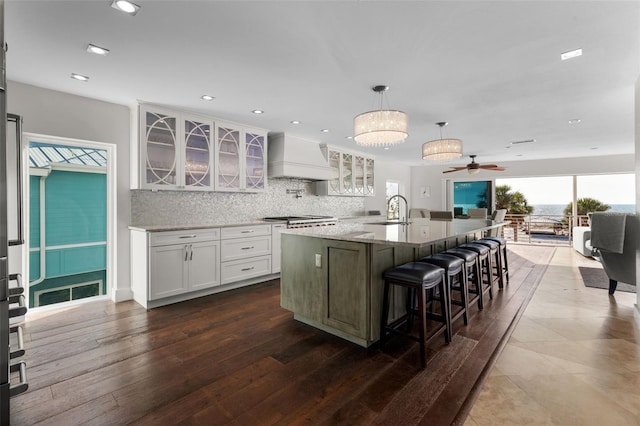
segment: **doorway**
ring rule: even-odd
[[[96,142],[29,134],[25,134],[24,158],[27,163],[24,168],[26,172],[26,240],[29,246],[24,270],[28,279],[28,307],[42,310],[80,303],[98,298],[108,298],[112,292],[114,272],[113,265],[115,241],[114,229],[115,219],[115,190],[114,146]]]

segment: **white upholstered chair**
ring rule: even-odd
[[[594,212],[591,216],[591,239],[588,245],[597,250],[592,254],[599,257],[605,272],[609,278],[609,294],[614,294],[618,281],[632,285],[637,285],[638,276],[636,256],[640,247],[640,217],[636,214],[631,214],[600,212]]]

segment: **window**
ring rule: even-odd
[[[103,294],[102,290],[103,286],[102,280],[82,283],[72,285],[53,288],[34,292],[35,300],[34,307],[43,306],[58,303],[81,299],[89,297],[98,296]]]
[[[387,207],[386,215],[388,219],[399,219],[399,199],[395,198],[390,204],[389,202],[390,198],[395,195],[399,195],[400,186],[398,182],[392,181],[386,181],[386,193],[385,204]]]
[[[491,214],[491,208],[492,204],[491,199],[491,181],[476,181],[472,182],[456,182],[453,184],[454,192],[454,212],[456,216],[462,215],[466,215],[469,208],[486,208],[489,215]]]

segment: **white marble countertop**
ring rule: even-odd
[[[286,223],[286,221],[269,220],[269,221],[257,219],[259,220],[241,222],[233,221],[225,221],[221,220],[215,223],[207,224],[177,225],[153,225],[149,226],[141,225],[130,225],[128,229],[133,230],[151,232],[179,231],[183,230],[206,229],[240,226],[263,225]]]
[[[491,220],[477,219],[434,220],[423,218],[409,219],[409,224],[405,225],[401,224],[384,225],[371,222],[367,223],[355,222],[356,221],[340,222],[333,226],[323,226],[306,228],[286,229],[282,233],[346,241],[395,245],[404,245],[418,248],[451,238],[456,237],[503,226],[510,222],[495,222]],[[382,219],[379,223],[386,222]]]

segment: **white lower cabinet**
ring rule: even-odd
[[[221,277],[223,285],[251,278],[270,274],[272,269],[271,246],[271,225],[254,225],[222,228],[222,241]]]
[[[131,229],[131,281],[134,300],[147,308],[152,308],[230,289],[263,281],[262,276],[269,280],[272,273],[272,231],[271,224],[266,225],[240,226],[172,231],[147,231],[137,228]]]
[[[150,239],[149,272],[150,277],[149,288],[149,300],[155,300],[220,285],[220,252],[219,229],[196,232],[172,232],[167,235],[152,235]]]
[[[271,255],[266,256],[252,257],[253,258],[231,261],[222,263],[221,271],[222,283],[227,284],[255,277],[267,275],[271,274]]]

